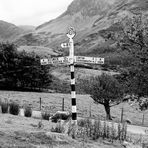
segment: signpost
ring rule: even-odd
[[[47,65],[48,63],[48,59],[42,59],[40,60],[41,64],[42,65]]]
[[[104,58],[90,57],[80,56],[76,56],[75,59],[76,59],[76,63],[84,63],[97,64],[104,64]]]
[[[81,63],[98,64],[104,64],[104,58],[92,57],[78,56],[74,56],[74,43],[73,38],[75,37],[76,33],[74,28],[72,27],[70,27],[68,31],[67,36],[69,39],[69,43],[62,43],[61,46],[63,48],[69,48],[69,56],[65,57],[56,57],[48,59],[41,59],[41,65],[53,64],[57,65],[55,64],[66,64],[70,65],[71,75],[71,96],[72,112],[72,123],[73,125],[77,125],[77,117],[76,100],[75,83],[74,68],[74,64],[77,63]]]

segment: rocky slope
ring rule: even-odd
[[[107,13],[107,12],[112,6],[112,5],[115,1],[116,0],[111,0],[112,2],[113,3],[109,3],[109,1],[99,0],[74,0],[69,6],[65,12],[66,13],[64,13],[56,19],[48,22],[36,28],[37,32],[50,32],[53,34],[58,33],[65,33],[66,30],[69,25],[70,27],[70,25],[74,27],[78,30],[83,30],[86,28],[90,28],[93,24],[93,23],[98,17],[102,17],[103,15]]]
[[[60,44],[63,42],[67,41],[66,33],[69,26],[72,26],[76,28],[77,34],[75,39],[76,47],[76,53],[88,53],[95,49],[96,49],[101,46],[112,44],[111,42],[105,42],[105,38],[100,33],[101,30],[105,30],[115,25],[118,25],[115,23],[119,21],[120,21],[127,16],[132,16],[133,13],[135,13],[140,10],[147,15],[148,11],[148,2],[145,0],[74,0],[68,7],[66,11],[57,18],[48,22],[45,23],[37,27],[35,32],[29,35],[32,37],[31,45],[42,45],[50,47],[55,49],[56,50],[60,49]],[[27,34],[27,38],[26,35],[18,39],[17,42],[24,45],[28,43],[27,39],[28,35]],[[117,26],[115,28],[116,29]]]

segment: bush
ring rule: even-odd
[[[64,120],[66,120],[70,118],[71,116],[71,114],[67,115],[68,114],[63,114],[57,113],[51,117],[51,121],[56,123],[59,119]]]
[[[49,120],[49,117],[52,115],[48,112],[46,111],[42,113],[42,119],[47,120]]]
[[[92,124],[90,119],[80,119],[82,120],[78,120],[78,126],[83,127],[90,126]]]
[[[57,124],[55,128],[53,127],[51,128],[51,132],[63,133],[64,131],[64,127],[59,124]]]
[[[10,102],[10,106],[9,113],[13,115],[18,115],[19,113],[19,104],[15,103],[16,102],[12,102],[11,104]]]
[[[8,102],[1,102],[1,109],[2,113],[8,113],[8,108],[9,106]]]
[[[31,107],[27,106],[28,107],[25,107],[24,113],[25,117],[31,117],[32,115],[32,111]]]

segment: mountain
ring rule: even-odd
[[[100,16],[100,17],[104,15],[111,6],[112,4],[115,0],[111,0],[112,2],[111,4],[109,1],[99,0],[74,0],[68,7],[65,13],[64,13],[56,19],[48,22],[37,27],[36,30],[39,32],[45,32],[47,31],[55,34],[64,33],[65,33],[66,29],[71,25],[77,29],[78,30],[84,29],[92,26],[94,20]]]
[[[17,39],[21,37],[19,36],[26,34],[26,33],[30,33],[30,32],[34,31],[35,27],[33,26],[26,26],[28,25],[21,26],[17,26],[11,23],[9,23],[5,21],[0,20],[0,41],[9,41],[11,42],[16,40]]]
[[[69,26],[74,26],[77,31],[77,40],[79,40],[79,38],[83,38],[92,30],[90,30],[93,25],[94,22],[99,18],[103,17],[108,11],[116,0],[109,0],[111,1],[103,0],[74,0],[68,7],[66,11],[57,18],[41,25],[36,28],[35,32],[30,34],[26,34],[20,38],[15,42],[19,44],[20,45],[26,45],[26,44],[35,46],[42,45],[57,49],[61,48],[60,47],[61,42],[65,41],[68,39],[65,35]],[[28,39],[28,35],[29,37],[29,42]]]
[[[65,12],[55,19],[45,23],[37,27],[34,32],[24,35],[17,39],[16,43],[19,43],[19,45],[27,45],[25,44],[36,46],[40,45],[48,47],[54,48],[54,50],[61,50],[64,52],[68,50],[61,49],[60,44],[67,41],[66,33],[69,26],[73,26],[76,30],[77,33],[75,39],[74,37],[76,54],[90,54],[93,50],[94,54],[103,47],[108,48],[108,44],[114,46],[114,42],[110,41],[106,41],[105,36],[105,31],[112,27],[112,30],[116,30],[118,27],[117,23],[127,16],[130,17],[139,10],[144,14],[148,13],[148,0],[74,0],[68,7]]]
[[[27,33],[27,32],[31,32],[35,30],[36,27],[35,26],[27,25],[19,25],[21,26],[17,26],[22,29]]]
[[[24,30],[18,27],[13,24],[0,20],[0,40],[5,41],[6,40],[10,41],[11,39],[11,41],[15,39],[17,37],[24,32]]]

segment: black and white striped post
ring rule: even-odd
[[[53,64],[54,66],[55,62],[57,64],[68,64],[70,65],[71,77],[71,96],[72,112],[72,131],[73,135],[72,135],[74,138],[77,130],[77,116],[76,99],[75,82],[74,70],[74,66],[75,62],[78,63],[80,62],[81,63],[99,64],[104,64],[104,58],[92,57],[76,56],[74,56],[74,43],[73,39],[76,34],[76,33],[73,27],[70,27],[68,31],[67,36],[69,39],[69,43],[62,43],[61,46],[63,48],[68,48],[69,46],[69,57],[60,57],[48,59],[41,59],[41,65]]]
[[[76,33],[74,29],[75,28],[70,27],[68,31],[67,35],[69,39],[69,57],[70,63],[71,79],[71,96],[72,112],[72,124],[77,125],[77,117],[76,102],[76,98],[75,83],[74,68],[74,44],[73,39]]]

